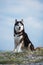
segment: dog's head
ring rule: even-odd
[[[21,21],[17,21],[17,20],[16,18],[14,28],[17,34],[18,33],[19,33],[24,30],[23,18]]]

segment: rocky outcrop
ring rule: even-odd
[[[37,64],[38,65],[37,63],[41,64],[42,65],[43,63],[43,48],[39,47],[41,48],[38,47],[38,49],[37,47],[35,51],[32,51],[28,50],[30,51],[26,50],[24,52],[20,53],[14,53],[14,51],[8,52],[0,52],[0,64],[9,64],[22,65],[30,65],[28,64],[33,65]]]

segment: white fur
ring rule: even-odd
[[[21,35],[22,36],[15,35],[14,39],[15,37],[14,41],[15,39],[15,43],[19,44],[19,43],[23,36]]]
[[[23,29],[23,25],[21,23],[17,23],[19,24],[15,26],[16,33],[17,32],[21,32]],[[20,26],[20,30],[19,28]]]
[[[22,47],[23,40],[22,43],[19,44],[16,48],[14,52],[22,52],[21,46]]]
[[[19,34],[15,35],[14,39],[15,37],[14,41],[15,39],[15,51],[13,52],[22,52],[22,49],[21,49],[23,41],[20,43],[20,41],[23,37],[23,35],[19,36]],[[24,28],[22,24],[21,23],[17,23],[19,24],[15,26],[15,30],[17,33],[21,32]],[[20,26],[20,30],[19,28]]]
[[[31,45],[31,43],[29,43],[29,48]]]

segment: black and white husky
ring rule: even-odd
[[[15,50],[13,51],[18,52],[22,52],[24,48],[29,49],[32,51],[34,50],[34,47],[32,43],[29,39],[27,33],[25,33],[23,21],[23,18],[21,21],[17,21],[17,19],[15,20],[14,29],[14,38],[15,44],[14,42],[15,46]]]

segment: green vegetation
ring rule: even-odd
[[[36,50],[32,52],[32,51],[25,50],[24,52],[20,53],[14,53],[13,51],[9,52],[0,52],[0,65],[1,63],[4,64],[9,63],[10,64],[15,63],[19,64],[23,64],[31,62],[36,62],[34,63],[43,61],[43,48],[39,48],[41,49],[37,48]]]

